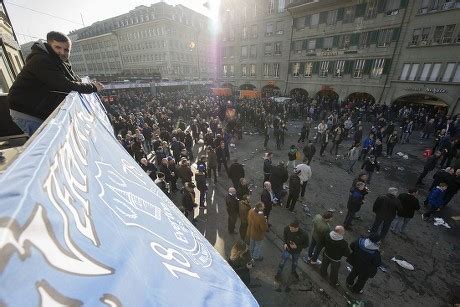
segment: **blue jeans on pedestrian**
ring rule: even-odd
[[[281,260],[279,264],[277,273],[281,274],[282,271],[287,261],[290,257],[291,256],[292,257],[292,261],[291,272],[296,272],[296,269],[297,265],[300,255],[300,253],[290,253],[289,251],[285,250],[284,250],[281,256]]]
[[[312,237],[312,241],[309,247],[308,252],[308,257],[311,258],[311,261],[316,262],[318,258],[318,256],[323,248],[323,246],[322,242],[318,242],[313,238]]]
[[[402,233],[406,232],[404,231],[407,226],[407,225],[411,218],[407,218],[396,216],[392,223],[391,228],[391,230]]]
[[[30,136],[39,128],[44,121],[44,120],[35,117],[24,113],[13,110],[10,110],[10,113],[11,117],[16,124],[24,133],[29,135]]]
[[[256,240],[250,239],[250,250],[251,256],[254,260],[262,258],[261,257],[261,246],[262,240]]]

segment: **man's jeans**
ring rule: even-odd
[[[262,258],[261,257],[261,246],[262,240],[255,240],[251,239],[250,242],[250,250],[251,256],[254,260]]]
[[[10,114],[13,120],[16,124],[24,133],[29,135],[30,136],[39,128],[44,121],[43,120],[27,114],[13,110],[10,110]]]
[[[396,216],[391,226],[391,230],[394,231],[402,233],[404,233],[408,223],[411,219],[412,218],[407,218]]]
[[[292,265],[291,270],[292,272],[296,272],[297,263],[299,259],[300,255],[300,253],[291,253],[286,250],[284,250],[281,256],[281,260],[278,267],[278,272],[280,275],[286,263],[290,256],[292,256]]]

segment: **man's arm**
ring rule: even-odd
[[[76,91],[80,93],[92,93],[98,90],[96,85],[92,83],[88,83],[90,84],[80,82],[72,81],[67,78],[62,70],[60,70],[58,66],[45,56],[41,57],[36,56],[32,58],[32,60],[29,65],[31,66],[31,73],[38,79],[42,82],[47,85],[53,90],[68,93],[72,91]]]

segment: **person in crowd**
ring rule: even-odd
[[[318,141],[322,142],[324,132],[325,134],[327,127],[327,126],[324,122],[324,120],[323,120],[318,124],[317,129],[317,131],[315,139],[315,143],[319,142]]]
[[[387,142],[386,155],[387,157],[391,157],[393,154],[393,152],[394,148],[398,141],[398,136],[397,131],[393,131],[388,137]]]
[[[247,221],[248,219],[248,223],[247,234],[246,238],[249,239],[250,245],[250,251],[252,259],[256,261],[262,261],[261,248],[262,242],[268,229],[268,225],[265,216],[264,203],[258,202],[254,208],[249,211]]]
[[[327,129],[321,135],[321,141],[320,156],[322,157],[325,150],[329,142],[330,138],[330,131],[331,130]]]
[[[408,122],[403,124],[402,131],[403,132],[401,140],[402,143],[409,143],[411,134],[412,134],[413,130],[413,126],[414,122],[412,120]]]
[[[157,178],[157,170],[156,166],[145,158],[142,158],[140,162],[140,165],[141,167],[152,180],[155,181]]]
[[[300,154],[296,146],[297,145],[291,145],[291,146],[288,152],[288,162],[287,166],[290,167],[292,163],[292,168],[295,168],[296,165],[297,155]]]
[[[355,131],[353,135],[353,144],[360,143],[362,142],[363,134],[363,128],[360,124],[357,129]]]
[[[241,239],[244,240],[246,237],[248,225],[248,218],[249,210],[251,209],[250,198],[249,194],[244,194],[239,202],[239,210],[240,226],[239,231]]]
[[[317,259],[320,253],[324,246],[324,242],[326,235],[330,232],[330,227],[329,223],[332,221],[333,215],[332,211],[327,211],[322,214],[317,214],[313,219],[313,227],[311,243],[309,247],[307,256],[304,257],[304,261],[311,264],[315,264],[320,265],[322,260]]]
[[[376,234],[371,233],[368,238],[360,238],[350,244],[351,253],[346,260],[352,265],[352,269],[346,279],[347,287],[354,293],[361,294],[366,283],[369,278],[372,278],[376,275],[378,267],[382,265],[381,256],[379,249],[380,241],[380,237]]]
[[[157,179],[155,180],[155,184],[160,188],[163,193],[169,197],[170,197],[169,191],[168,190],[168,186],[165,180],[165,176],[164,173],[160,172],[158,172],[157,175]]]
[[[370,133],[363,142],[362,149],[360,157],[360,159],[366,160],[367,155],[371,152],[374,146],[375,141],[374,138],[374,134],[372,133]]]
[[[71,48],[71,41],[69,37],[61,32],[51,31],[46,35],[46,42],[41,40],[34,43],[31,48],[31,52],[27,58],[24,66],[15,79],[8,92],[7,99],[12,119],[23,132],[31,136],[57,107],[71,91],[88,94],[100,91],[105,87],[100,82],[94,81],[87,83],[83,83],[78,75],[74,73],[71,65],[69,59]]]
[[[228,216],[228,232],[231,234],[236,234],[235,229],[235,228],[239,213],[239,200],[236,196],[236,190],[233,186],[228,189],[228,193],[225,199]]]
[[[333,153],[334,148],[335,150],[335,156],[339,155],[338,154],[338,150],[339,146],[343,139],[344,131],[343,125],[340,125],[334,129],[333,134],[333,145],[330,150],[330,154],[332,155]]]
[[[273,167],[271,173],[269,182],[270,181],[273,193],[277,200],[275,203],[280,205],[282,202],[283,197],[287,194],[283,187],[284,183],[288,180],[289,176],[288,171],[283,161],[281,161],[277,166]]]
[[[289,181],[289,192],[287,201],[286,206],[292,213],[299,196],[301,188],[301,181],[299,175],[301,171],[297,169],[295,169],[293,174],[290,176]]]
[[[446,167],[448,168],[438,170],[433,176],[433,181],[429,189],[430,191],[436,187],[442,182],[448,183],[451,182],[455,175],[453,174],[455,173],[453,168],[449,167]]]
[[[284,267],[287,261],[291,257],[292,259],[291,274],[299,281],[299,276],[296,270],[301,251],[308,246],[309,242],[307,233],[303,230],[300,227],[299,221],[295,220],[285,227],[283,234],[283,250],[277,272],[275,276],[275,280],[280,283],[281,279],[281,275]]]
[[[268,224],[270,213],[273,207],[273,204],[277,202],[278,201],[275,196],[273,191],[271,183],[267,180],[264,184],[264,188],[261,195],[261,201],[264,205],[264,214]]]
[[[200,193],[200,202],[199,204],[200,208],[205,208],[206,194],[208,189],[206,181],[205,167],[204,163],[197,166],[197,171],[194,176],[195,178],[196,186]]]
[[[309,166],[316,152],[316,148],[311,139],[310,141],[309,139],[308,144],[306,144],[303,149],[304,157],[304,159],[308,162],[306,162]]]
[[[448,186],[446,182],[441,182],[437,187],[431,190],[428,196],[428,207],[426,211],[422,215],[422,219],[425,221],[430,221],[433,214],[441,209],[441,207],[445,205],[445,194]]]
[[[373,155],[372,155],[365,159],[365,160],[361,167],[362,170],[368,175],[367,184],[370,184],[372,176],[375,170],[377,170],[377,174],[380,170],[380,166]]]
[[[329,283],[334,287],[339,286],[338,279],[338,273],[340,268],[341,262],[342,257],[347,257],[351,254],[347,242],[344,238],[345,230],[343,226],[337,225],[332,232],[331,230],[325,237],[324,242],[323,262],[322,262],[320,271],[322,276],[325,277],[327,276],[328,267],[330,266],[330,272]]]
[[[240,178],[239,185],[237,189],[237,195],[238,199],[242,199],[244,195],[251,195],[252,192],[249,186],[249,185],[248,181],[244,178]]]
[[[234,187],[238,190],[239,188],[240,183],[240,179],[245,177],[245,173],[244,166],[240,163],[239,163],[237,159],[234,159],[232,164],[229,166],[228,171],[228,175],[230,179],[231,179]]]
[[[440,167],[443,169],[444,165],[449,166],[457,154],[457,153],[460,149],[460,144],[458,139],[451,140],[453,141],[447,143],[447,144],[442,151],[442,158],[440,163]]]
[[[183,192],[182,197],[182,206],[184,209],[184,213],[188,220],[194,225],[196,225],[196,221],[194,215],[194,209],[199,206],[195,203],[195,191],[194,193],[195,185],[191,182],[186,182],[185,187],[182,192]]]
[[[391,231],[397,233],[404,234],[408,223],[414,217],[414,213],[420,209],[419,199],[417,198],[418,194],[418,188],[410,188],[407,193],[402,193],[397,196],[401,204],[401,208],[397,210],[397,214],[391,226]]]
[[[440,151],[436,151],[434,154],[429,157],[425,163],[424,168],[422,172],[419,176],[417,180],[417,185],[423,185],[423,180],[427,174],[433,170],[434,170],[439,159],[441,155],[441,153]]]
[[[176,170],[178,178],[180,178],[183,186],[186,182],[190,182],[192,181],[193,173],[189,164],[189,163],[186,158],[182,158],[180,161],[179,166]]]
[[[177,182],[178,178],[176,164],[174,158],[170,157],[169,156],[167,160],[168,162],[168,168],[170,172],[171,176],[170,186],[171,188],[171,192],[174,192],[178,190],[177,187]]]
[[[252,263],[250,254],[248,246],[245,241],[241,240],[237,240],[234,244],[231,249],[230,256],[228,260],[229,264],[235,272],[240,278],[246,286],[249,286],[251,281],[250,275],[250,271],[253,267],[253,263]]]
[[[221,166],[223,165],[228,176],[228,169],[227,162],[229,158],[229,157],[225,148],[225,144],[222,140],[219,145],[216,149],[217,165],[217,170],[219,174],[220,177],[221,173]]]
[[[305,142],[305,139],[308,139],[311,127],[311,125],[313,121],[308,115],[302,126],[300,136],[297,142],[299,143],[302,142],[302,143]]]
[[[211,179],[211,175],[213,172],[214,176],[214,183],[217,184],[217,157],[216,153],[212,147],[211,146],[207,146],[207,178],[210,179]]]
[[[352,221],[356,213],[360,210],[362,206],[364,201],[364,197],[367,193],[365,183],[361,181],[357,181],[350,191],[350,194],[348,199],[347,206],[348,211],[343,224],[346,230],[352,230]]]
[[[266,154],[265,152],[263,168],[264,178],[263,182],[269,181],[270,176],[272,168],[272,154],[271,152],[267,152]]]
[[[445,193],[444,202],[445,200],[444,206],[448,206],[447,205],[457,193],[460,187],[460,168],[455,171],[454,177],[450,178],[451,179],[447,182],[448,186]]]
[[[352,148],[348,151],[347,156],[347,157],[349,161],[349,167],[348,165],[346,172],[352,174],[353,172],[353,168],[357,161],[358,161],[360,154],[360,143],[355,143]]]
[[[373,224],[370,230],[371,233],[375,233],[379,234],[380,239],[383,240],[386,236],[387,233],[390,228],[391,224],[396,216],[397,211],[401,211],[403,207],[402,206],[400,201],[397,196],[398,194],[398,188],[390,187],[387,194],[379,196],[375,201],[373,207],[373,211],[375,214],[375,219]]]

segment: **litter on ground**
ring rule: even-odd
[[[391,260],[395,262],[400,266],[406,269],[414,271],[413,270],[415,269],[413,265],[404,260],[396,259],[394,256]]]
[[[445,227],[449,229],[452,228],[447,224],[449,223],[445,222],[442,218],[434,218],[435,222],[434,223],[435,226],[440,226],[440,225]]]

